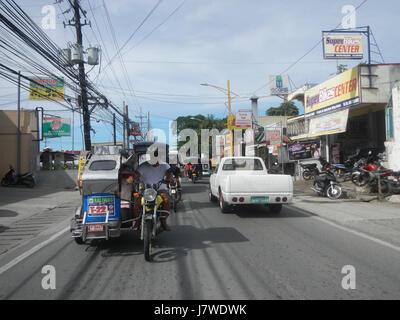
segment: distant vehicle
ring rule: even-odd
[[[257,157],[228,157],[222,159],[220,164],[216,168],[210,178],[209,193],[209,201],[219,200],[220,209],[222,213],[227,213],[234,206],[249,204],[263,204],[273,212],[279,213],[282,209],[282,205],[291,203],[293,196],[293,184],[292,177],[288,175],[276,174],[269,174],[262,159]]]

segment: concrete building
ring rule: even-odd
[[[400,82],[396,82],[392,90],[392,97],[390,102],[387,107],[386,112],[386,125],[387,139],[385,143],[387,153],[388,167],[396,171],[400,171]]]
[[[40,155],[39,151],[38,130],[39,126],[37,112],[33,110],[22,110],[20,114],[20,169],[21,173],[30,172],[34,172],[40,169]],[[0,110],[0,148],[1,152],[0,161],[0,177],[3,177],[11,164],[16,171],[18,167],[18,115],[17,111],[4,110]]]
[[[385,143],[387,139],[385,111],[389,101],[394,83],[400,79],[400,64],[377,64],[373,65],[360,65],[306,90],[303,95],[299,93],[290,97],[303,102],[305,109],[305,115],[288,120],[288,136],[293,140],[297,141],[318,140],[320,143],[322,154],[332,162],[337,163],[343,161],[358,149],[373,149],[379,152],[391,153],[391,142]]]

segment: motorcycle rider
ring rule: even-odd
[[[148,160],[139,165],[135,173],[135,179],[141,179],[144,184],[155,184],[162,180],[166,175],[166,182],[171,183],[173,179],[170,169],[170,165],[167,163],[158,161],[152,165]],[[162,204],[162,209],[166,211],[170,211],[171,206],[171,202],[168,190],[166,189],[168,188],[166,184],[162,184],[157,191],[159,194],[163,193],[167,195]],[[141,207],[140,198],[137,198],[134,205],[134,218],[139,218],[141,213]],[[161,219],[161,224],[164,230],[169,231],[171,230],[166,221],[168,219],[166,218]],[[140,225],[140,219],[135,221],[136,222],[133,228],[134,230],[138,230]],[[168,217],[170,214],[163,213],[164,216]]]
[[[176,182],[178,191],[178,201],[182,201],[182,194],[181,177],[181,171],[178,165],[176,164],[171,164],[171,166],[170,170],[172,175]]]

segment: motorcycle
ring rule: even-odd
[[[190,179],[191,177],[192,182],[195,184],[198,179],[199,178],[197,173],[194,171],[192,171],[191,174]]]
[[[15,174],[15,172],[14,168],[10,165],[9,170],[2,179],[1,181],[1,185],[7,187],[5,186],[20,185],[24,185],[32,189],[35,185],[35,181],[34,176],[32,173],[19,174]]]
[[[152,244],[158,234],[162,232],[163,228],[161,224],[161,219],[165,219],[169,216],[169,212],[160,208],[162,204],[167,195],[165,194],[158,194],[157,191],[162,183],[168,183],[163,180],[156,184],[150,185],[146,185],[142,196],[141,203],[142,207],[141,226],[141,238],[144,242],[144,255],[146,261],[151,261]]]
[[[300,164],[300,165],[303,169],[302,176],[304,180],[311,180],[314,176],[319,174],[320,173],[319,171],[316,163],[313,163],[309,164]]]
[[[341,185],[337,182],[335,177],[333,173],[327,168],[325,168],[325,172],[322,172],[321,175],[316,175],[314,178],[314,185],[310,188],[320,196],[326,196],[330,199],[332,200],[336,200],[340,198],[342,194],[342,190]]]
[[[174,181],[174,182],[170,184],[169,191],[169,192],[171,199],[172,203],[171,204],[174,211],[175,212],[177,212],[178,194],[178,189],[176,181]]]

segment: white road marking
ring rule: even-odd
[[[2,274],[11,268],[25,259],[38,251],[53,241],[71,228],[68,226],[55,234],[48,239],[38,244],[29,250],[25,252],[8,263],[0,268],[0,275]]]
[[[302,209],[291,206],[290,205],[290,209],[292,209],[302,214],[310,217],[330,225],[342,230],[353,234],[368,240],[372,241],[381,245],[392,249],[398,252],[400,252],[400,247],[366,234],[362,232],[346,227],[322,217],[311,214],[309,214]]]

